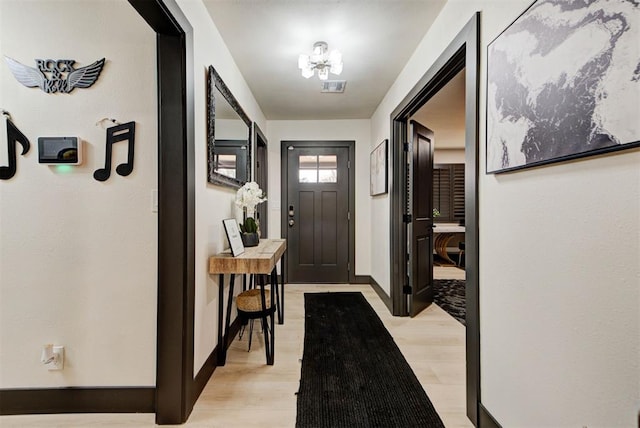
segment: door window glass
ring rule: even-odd
[[[317,183],[318,179],[317,175],[318,161],[317,156],[299,155],[299,183]]]
[[[308,170],[300,169],[299,172],[299,182],[302,183],[317,183],[317,170]]]
[[[319,161],[319,182],[324,183],[337,183],[337,155],[318,155]]]
[[[299,155],[299,183],[337,183],[337,155],[323,155],[317,156]]]

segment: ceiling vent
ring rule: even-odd
[[[343,93],[345,89],[346,84],[346,80],[327,80],[322,82],[322,86],[321,93]]]

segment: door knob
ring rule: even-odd
[[[292,219],[291,219],[288,221],[289,227],[293,227],[295,223],[296,222]]]

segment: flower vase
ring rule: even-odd
[[[259,243],[259,237],[258,233],[241,233],[241,237],[244,247],[253,247],[258,245]]]

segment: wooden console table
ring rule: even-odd
[[[209,274],[219,274],[218,349],[218,365],[223,366],[226,362],[226,349],[229,338],[228,334],[231,318],[231,310],[233,298],[235,275],[242,274],[270,275],[271,290],[271,297],[275,294],[279,325],[284,322],[284,272],[282,272],[280,285],[278,285],[276,264],[280,259],[284,260],[286,248],[286,239],[262,239],[257,247],[245,247],[245,253],[233,258],[230,249],[210,257],[209,262]],[[274,354],[274,335],[275,329],[273,312],[270,316],[271,325],[269,331],[265,331],[265,349],[267,356],[267,363],[272,365]],[[229,274],[229,290],[228,294],[225,325],[223,330],[224,294],[224,274]],[[269,347],[267,335],[271,332],[271,343]]]

